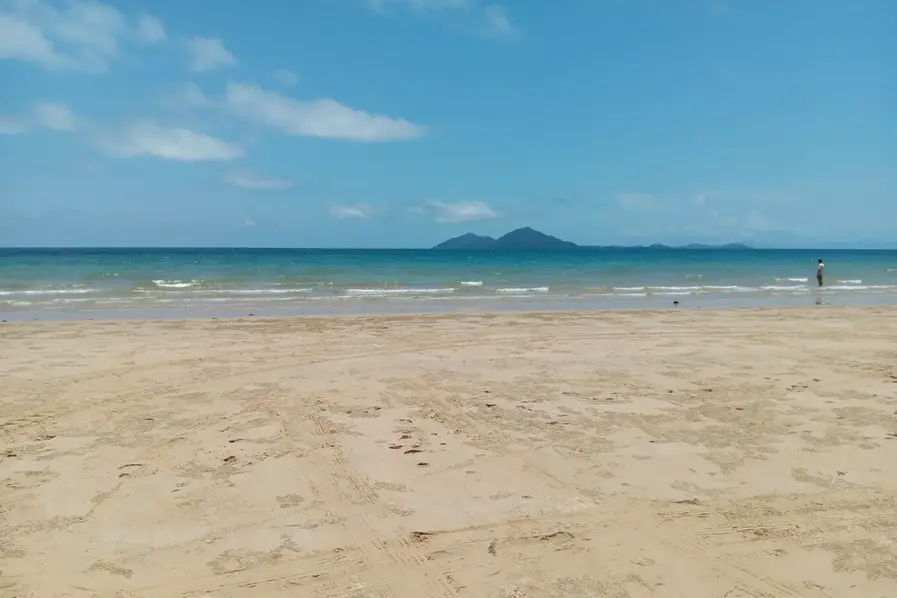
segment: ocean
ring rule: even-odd
[[[584,248],[558,252],[514,251],[352,250],[299,249],[0,249],[0,315],[5,319],[60,317],[134,317],[255,316],[398,312],[471,312],[540,309],[671,308],[676,300],[680,308],[695,307],[897,303],[897,251],[833,250],[761,250],[614,248]],[[814,277],[817,257],[826,262],[826,286],[818,290]]]

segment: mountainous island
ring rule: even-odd
[[[498,238],[468,233],[449,239],[433,247],[433,250],[566,250],[584,247],[599,247],[597,246],[581,246],[535,230],[530,227],[524,227],[510,232]],[[647,247],[651,249],[751,249],[748,245],[737,243],[730,243],[722,245],[691,244],[679,247],[656,244]],[[608,246],[608,248],[627,248],[620,246]]]
[[[438,250],[548,250],[573,249],[579,247],[574,243],[562,240],[535,230],[529,227],[525,227],[510,232],[496,239],[489,236],[482,236],[469,233],[450,239],[432,248]]]

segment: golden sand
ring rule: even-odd
[[[873,598],[897,596],[897,314],[894,308],[631,312],[246,320],[35,322],[0,326],[0,595],[21,597],[390,597]]]

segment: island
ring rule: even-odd
[[[489,236],[484,236],[468,233],[448,240],[433,247],[437,250],[553,250],[576,249],[578,245],[535,230],[529,227],[524,227],[510,232],[496,239]]]
[[[510,232],[496,239],[490,236],[467,233],[447,240],[433,247],[434,250],[506,250],[510,251],[531,250],[610,249],[691,250],[749,250],[753,248],[742,243],[729,243],[721,245],[714,245],[694,243],[682,246],[671,246],[660,244],[654,244],[647,246],[584,246],[546,234],[529,227],[524,227]]]

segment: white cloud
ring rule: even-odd
[[[499,38],[514,37],[519,33],[510,20],[507,11],[504,7],[497,5],[490,5],[483,8],[483,25],[481,30],[484,36]]]
[[[214,103],[212,99],[208,97],[198,85],[191,82],[189,82],[177,87],[163,91],[158,98],[160,103],[171,108],[206,108],[211,107]]]
[[[290,135],[340,139],[370,142],[412,139],[422,136],[426,129],[406,120],[356,110],[330,99],[310,101],[300,101],[271,92],[266,91],[255,85],[245,85],[230,83],[227,88],[226,105],[233,113],[255,122],[272,127]]]
[[[294,87],[298,82],[298,76],[292,71],[285,69],[279,69],[273,73],[275,80],[281,85],[287,87]]]
[[[112,6],[93,0],[70,0],[64,3],[39,0],[7,0],[0,5],[0,59],[13,59],[34,62],[46,68],[101,72],[107,70],[109,61],[119,56],[119,46],[122,41],[134,41],[146,44],[157,43],[165,39],[164,27],[157,18],[144,14],[136,19],[129,18]]]
[[[377,12],[384,13],[391,8],[404,8],[419,16],[428,16],[443,13],[449,13],[461,15],[470,20],[474,25],[475,30],[484,36],[493,38],[510,37],[518,36],[518,32],[512,23],[505,7],[497,4],[484,4],[479,0],[366,0],[367,7]]]
[[[22,120],[8,117],[0,117],[0,135],[15,135],[27,132],[29,129],[28,125],[24,122]]]
[[[58,59],[52,44],[38,27],[6,15],[0,14],[0,59],[16,59],[35,62],[50,66],[55,64]]]
[[[249,171],[235,171],[225,174],[224,180],[227,184],[244,189],[260,191],[273,191],[289,189],[295,184],[292,181],[263,175]]]
[[[475,201],[451,203],[447,203],[431,199],[426,202],[426,205],[436,210],[436,221],[446,223],[455,223],[488,219],[497,218],[500,214],[484,202]]]
[[[196,161],[226,161],[241,157],[244,153],[240,146],[205,134],[182,128],[167,128],[149,121],[142,121],[118,130],[97,135],[95,141],[100,149],[115,157],[127,157],[150,156],[170,160],[191,162]]]
[[[25,133],[38,128],[44,128],[56,131],[69,132],[74,131],[82,125],[81,120],[76,117],[66,105],[47,102],[37,102],[32,105],[29,116],[19,117],[0,117],[0,134],[10,135]]]
[[[33,109],[36,122],[39,126],[57,131],[74,131],[78,126],[78,120],[67,106],[48,102],[39,102],[34,105]]]
[[[37,102],[32,106],[29,116],[25,118],[14,118],[0,117],[0,134],[18,134],[37,128],[43,128],[61,132],[78,132],[89,138],[99,149],[112,156],[123,157],[151,156],[176,161],[232,160],[243,155],[244,151],[239,145],[184,128],[161,126],[151,121],[140,121],[124,127],[113,127],[91,122],[74,114],[66,105],[46,102]]]
[[[236,66],[237,60],[220,39],[200,37],[196,36],[187,41],[187,48],[189,56],[188,67],[192,72],[207,72],[229,67]]]
[[[372,218],[379,210],[375,207],[368,204],[359,203],[353,204],[338,204],[331,206],[329,212],[332,217],[339,218]]]
[[[145,44],[155,44],[166,40],[167,36],[162,21],[157,18],[147,14],[143,14],[138,18],[137,22],[135,35],[137,40]]]
[[[405,7],[417,12],[448,10],[466,9],[472,6],[474,0],[367,0],[366,3],[371,9],[381,11],[391,7],[398,6]]]

